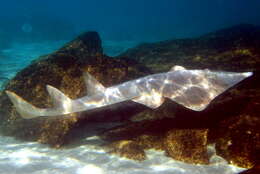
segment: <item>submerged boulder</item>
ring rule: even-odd
[[[260,56],[259,48],[260,42],[260,28],[249,25],[243,25],[219,31],[194,39],[181,39],[143,45],[130,49],[117,58],[108,57],[102,53],[101,40],[96,32],[85,33],[50,55],[43,56],[36,60],[29,66],[20,72],[5,86],[5,90],[11,90],[38,107],[51,107],[52,103],[45,87],[48,84],[57,88],[73,99],[83,96],[87,94],[81,73],[87,71],[107,87],[125,81],[152,73],[167,71],[174,65],[182,65],[190,69],[207,68],[214,70],[240,71],[254,71],[254,75],[213,101],[207,109],[201,112],[194,112],[168,100],[158,109],[153,110],[133,102],[126,102],[92,111],[72,114],[67,117],[58,117],[38,118],[30,120],[24,120],[17,113],[4,92],[0,96],[1,133],[23,139],[37,141],[58,147],[84,137],[98,134],[106,143],[105,147],[108,152],[117,153],[123,156],[137,160],[144,160],[146,156],[144,150],[153,148],[165,151],[168,156],[182,161],[196,164],[201,163],[206,164],[210,162],[212,154],[208,154],[207,145],[215,145],[217,153],[232,163],[242,167],[251,167],[257,162],[260,146],[259,110],[260,96],[259,72]]]
[[[207,138],[208,130],[206,129],[172,129],[166,133],[165,140],[165,146],[167,154],[175,159],[186,162],[190,163],[209,164],[209,158],[207,152]]]
[[[181,39],[170,40],[153,43],[145,43],[130,49],[129,49],[117,57],[128,57],[136,60],[150,68],[156,72],[167,71],[174,65],[181,65],[187,68],[198,68],[203,69],[205,68],[213,70],[240,71],[250,71],[259,69],[260,61],[258,56],[260,53],[260,26],[256,26],[247,24],[242,24],[240,25],[210,33],[197,38]]]
[[[145,73],[146,69],[139,66],[134,60],[120,59],[113,59],[104,55],[102,52],[101,40],[96,32],[86,32],[57,51],[49,55],[43,56],[33,62],[26,68],[21,71],[5,86],[5,90],[11,90],[38,107],[51,107],[52,105],[50,97],[46,90],[46,85],[49,84],[59,89],[73,99],[86,95],[87,91],[82,76],[83,71],[87,71],[98,79],[106,86],[109,86],[133,78],[141,76]],[[41,118],[26,120],[21,118],[4,92],[2,92],[0,98],[1,133],[5,135],[15,136],[15,137],[28,140],[34,140],[52,145],[58,147],[65,143],[72,129],[73,128],[79,126],[87,116],[85,117],[79,117],[72,116],[65,119],[63,117]],[[108,108],[106,112],[102,112],[99,117],[95,117],[99,112],[88,113],[90,118],[103,121],[102,119],[111,119],[109,115],[112,114],[123,117],[122,109],[118,111]],[[70,114],[73,115],[80,115],[78,114]]]

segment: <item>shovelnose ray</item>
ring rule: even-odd
[[[41,116],[56,116],[85,111],[110,105],[129,100],[139,103],[154,109],[158,107],[163,103],[165,98],[168,98],[175,102],[184,106],[185,107],[195,111],[200,111],[206,108],[213,99],[231,87],[253,74],[252,72],[245,72],[241,73],[231,72],[221,72],[211,71],[207,69],[203,70],[188,70],[180,66],[174,66],[169,72],[150,75],[137,79],[125,82],[121,84],[106,88],[88,73],[84,73],[84,79],[87,87],[88,95],[77,99],[73,100],[68,97],[59,90],[47,84],[47,90],[54,103],[53,108],[38,108],[29,103],[11,91],[6,91],[6,92],[19,114],[26,119],[35,118]]]

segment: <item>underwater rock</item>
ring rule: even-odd
[[[102,43],[102,42],[98,34],[99,33],[92,31],[94,32],[88,32],[84,33],[79,36],[74,40],[66,44],[65,46],[58,50],[58,53],[69,54],[76,56],[79,60],[86,61],[84,57],[87,56],[97,56],[101,54],[101,55],[103,54]]]
[[[209,164],[209,158],[207,152],[207,138],[208,130],[206,129],[173,129],[169,131],[168,131],[164,141],[167,154],[171,157],[173,158],[184,162],[196,164],[196,163],[203,164]]]
[[[133,141],[129,140],[124,140],[122,141],[114,142],[105,147],[109,153],[114,153],[120,155],[120,156],[135,160],[141,161],[146,159],[146,155],[144,151],[144,148],[137,143]]]
[[[174,65],[180,65],[188,68],[200,69],[207,68],[212,70],[241,71],[251,71],[256,69],[260,64],[259,54],[260,46],[260,26],[256,26],[247,24],[242,24],[240,25],[210,33],[197,38],[181,39],[170,40],[153,43],[145,43],[130,49],[118,56],[119,57],[127,57],[138,61],[150,68],[155,72],[164,72],[170,69]]]
[[[251,111],[244,114],[242,113],[238,116],[234,116],[230,118],[227,118],[219,123],[217,128],[211,132],[218,136],[215,141],[216,143],[216,152],[223,157],[232,163],[242,167],[249,168],[254,166],[259,159],[260,153],[260,131],[259,127],[260,123],[259,115],[255,113],[255,114]],[[257,108],[250,106],[250,110],[257,109],[259,114],[260,108],[258,104]],[[249,112],[253,114],[250,115],[248,114]]]
[[[179,106],[170,104],[164,108],[158,108],[159,112],[153,115],[147,111],[137,114],[132,121],[139,121],[138,126],[131,125],[123,129],[121,133],[118,127],[116,132],[111,130],[112,136],[118,135],[126,139],[131,139],[134,134],[136,138],[145,134],[152,135],[157,131],[158,137],[165,136],[172,130],[180,129],[180,135],[191,134],[202,129],[208,129],[207,143],[216,144],[216,153],[224,158],[229,162],[238,166],[248,168],[252,167],[256,164],[259,157],[260,145],[259,147],[260,123],[259,111],[260,95],[260,51],[260,27],[251,25],[240,25],[207,34],[198,38],[190,39],[180,39],[148,44],[143,44],[129,50],[119,56],[133,59],[140,62],[148,67],[154,72],[161,72],[165,71],[176,64],[191,68],[207,68],[216,70],[237,71],[254,71],[254,75],[240,84],[230,90],[213,101],[205,111],[198,113],[190,112]],[[185,139],[177,138],[171,141],[164,141],[165,145],[163,150],[167,151],[167,147],[177,140],[178,147],[185,147]],[[202,161],[192,161],[192,157],[188,158],[179,158],[179,160],[185,160],[194,163],[200,162],[205,164],[208,160],[204,155],[205,149],[201,146]],[[142,120],[148,117],[152,120],[161,119],[160,121],[148,122]],[[199,136],[197,140],[191,139],[190,144],[200,142]],[[126,130],[132,133],[127,137]],[[164,118],[172,118],[173,122]],[[201,142],[205,136],[201,134]],[[173,112],[170,107],[175,107]],[[107,131],[105,135],[110,135]],[[159,142],[162,139],[158,138]]]
[[[244,171],[238,174],[259,174],[260,172],[260,164],[255,165],[253,168],[252,168],[248,170]]]
[[[146,68],[142,69],[135,61],[130,60],[112,59],[102,54],[101,40],[96,32],[87,32],[67,44],[62,48],[52,54],[41,57],[26,68],[21,71],[5,86],[5,90],[10,90],[15,92],[29,101],[39,107],[49,107],[52,105],[51,100],[46,90],[46,85],[49,84],[58,88],[71,98],[77,98],[84,95],[87,91],[83,80],[82,73],[86,71],[93,75],[106,86],[110,85],[141,76],[145,74]],[[77,117],[62,117],[42,118],[30,120],[21,119],[10,102],[5,93],[1,93],[0,100],[1,130],[1,134],[13,136],[26,140],[32,140],[58,147],[70,141],[69,137],[73,128],[83,126],[84,120],[88,120],[88,115],[91,115],[92,121],[110,121],[114,119],[108,115],[117,115],[119,120],[126,115],[135,111],[130,111],[114,108],[106,108],[106,112],[102,111],[88,113],[85,117],[78,113],[70,115],[80,115]],[[98,115],[96,117],[92,115]]]

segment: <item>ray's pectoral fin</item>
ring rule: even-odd
[[[98,93],[104,93],[106,88],[92,76],[87,72],[84,72],[83,75],[83,79],[84,77],[85,84],[87,88],[87,92],[89,96],[90,94],[90,96]]]
[[[174,93],[175,92],[170,93],[166,93],[165,91],[164,95],[165,97],[170,99],[175,102],[185,107],[195,111],[201,111],[205,109],[209,104],[217,95],[217,93],[210,94],[210,91],[208,91],[204,89],[196,87],[191,87],[187,89],[182,91],[180,94],[180,92]]]
[[[147,93],[143,94],[139,97],[132,100],[133,101],[137,103],[143,104],[144,105],[153,109],[157,108],[164,102],[164,98],[160,93],[156,92],[150,92],[152,93]]]

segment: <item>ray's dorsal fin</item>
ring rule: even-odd
[[[59,90],[56,88],[52,86],[48,85],[46,87],[49,94],[53,102],[55,108],[66,108],[72,101],[72,100]]]
[[[185,70],[185,68],[181,66],[177,65],[174,66],[169,70],[172,71]]]
[[[105,91],[105,87],[92,76],[87,72],[85,72],[84,71],[83,76],[87,90],[87,92],[89,96],[99,93],[104,93]]]

